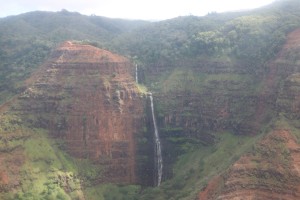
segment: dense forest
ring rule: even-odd
[[[3,102],[5,98],[19,92],[18,80],[24,80],[47,56],[53,47],[66,40],[74,40],[83,41],[120,53],[146,65],[155,65],[166,62],[175,63],[183,59],[222,58],[229,57],[244,61],[253,66],[253,71],[257,65],[263,63],[276,54],[285,40],[285,35],[299,25],[299,1],[278,1],[270,6],[252,11],[232,13],[212,13],[204,17],[188,16],[158,22],[130,21],[93,16],[84,16],[78,13],[74,13],[64,10],[56,13],[34,12],[17,16],[8,17],[0,19],[1,68],[1,95],[0,102]]]
[[[110,42],[118,35],[128,32],[141,26],[150,23],[143,21],[129,21],[118,19],[111,19],[103,17],[91,16],[84,16],[78,13],[74,13],[63,10],[57,13],[47,12],[34,12],[0,19],[0,36],[1,50],[0,54],[1,60],[1,95],[0,102],[3,102],[6,98],[23,90],[17,84],[28,77],[41,63],[45,61],[51,50],[61,43],[67,40],[75,40],[82,41],[103,47],[108,47]]]

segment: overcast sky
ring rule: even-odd
[[[15,15],[26,12],[39,10],[46,11],[59,11],[63,9],[70,11],[76,11],[88,15],[94,14],[99,16],[103,16],[115,18],[138,19],[155,20],[159,20],[188,15],[196,15],[201,16],[211,12],[219,12],[241,10],[255,8],[269,4],[275,0],[0,0],[0,17],[3,17],[11,15]]]

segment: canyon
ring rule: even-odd
[[[168,149],[161,149],[161,143],[158,133],[158,125],[163,134],[162,145],[170,146],[169,139],[175,136],[190,137],[206,145],[213,146],[219,136],[214,133],[229,129],[239,135],[259,135],[258,131],[267,123],[271,123],[268,133],[253,146],[254,150],[242,154],[240,158],[227,169],[211,179],[198,195],[199,199],[238,199],[242,196],[247,199],[263,199],[268,198],[295,199],[299,198],[298,151],[300,147],[297,142],[297,137],[291,133],[298,131],[299,108],[299,72],[297,57],[292,63],[289,57],[292,52],[299,52],[299,29],[289,34],[287,41],[275,60],[268,62],[265,75],[259,77],[262,87],[254,93],[255,89],[242,93],[241,92],[252,79],[230,63],[205,63],[200,66],[166,71],[169,75],[160,85],[164,86],[155,92],[159,121],[157,125],[152,95],[141,91],[137,85],[138,77],[137,67],[126,58],[90,45],[67,41],[56,48],[46,62],[25,82],[26,90],[1,106],[2,122],[12,125],[7,128],[2,124],[2,128],[10,133],[8,137],[1,139],[5,141],[5,148],[1,152],[1,159],[10,165],[1,166],[1,191],[9,192],[22,186],[20,174],[27,162],[26,147],[20,140],[31,140],[34,134],[32,130],[37,129],[45,130],[51,140],[56,141],[59,149],[76,159],[90,161],[92,165],[102,168],[88,180],[95,184],[115,183],[132,184],[142,184],[160,186],[162,180],[172,177],[169,171],[173,161],[169,161],[175,157]],[[74,191],[79,199],[85,199],[83,189],[86,183],[80,183]],[[197,85],[204,88],[195,90],[193,83],[195,75],[206,76]],[[160,77],[155,67],[146,73],[148,77]],[[207,71],[212,65],[220,66],[212,73]],[[65,183],[64,190],[69,194],[70,183]],[[162,156],[166,156],[165,169],[162,168]],[[69,176],[58,175],[60,182]],[[241,116],[241,109],[250,114]],[[149,161],[138,159],[147,156]],[[139,140],[144,140],[148,141],[141,145]],[[76,183],[77,178],[68,178]],[[174,77],[179,82],[173,84]],[[213,79],[216,75],[222,79]],[[177,87],[174,94],[173,87]],[[146,99],[150,95],[150,102]],[[279,80],[284,80],[280,85]]]
[[[204,17],[188,16],[157,22],[128,21],[83,15],[66,11],[52,13],[36,12],[0,19],[0,103],[0,199],[14,199],[21,200],[36,199],[123,200],[178,199],[182,200],[245,199],[300,199],[300,154],[300,121],[300,29],[299,0],[284,0],[260,9],[245,12],[223,13],[212,13]]]

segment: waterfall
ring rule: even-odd
[[[149,93],[150,103],[151,101],[151,107],[152,117],[154,129],[154,141],[155,145],[154,154],[155,168],[156,172],[155,177],[156,178],[155,182],[156,186],[160,186],[160,185],[162,178],[163,161],[162,159],[161,146],[159,134],[157,127],[156,120],[154,112],[153,98],[152,93]]]
[[[137,63],[135,66],[135,78],[137,84],[138,82],[138,72]]]

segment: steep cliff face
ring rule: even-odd
[[[279,67],[278,68],[279,73],[283,76],[282,85],[278,93],[279,93],[276,103],[277,110],[281,113],[293,123],[293,125],[299,128],[299,124],[296,123],[299,121],[300,101],[300,53],[299,55],[300,49],[300,29],[298,29],[289,34],[287,42],[284,47],[280,55],[276,61]]]
[[[131,63],[125,58],[107,51],[99,49],[93,46],[78,44],[70,42],[65,42],[53,52],[49,61],[45,64],[41,70],[28,80],[29,87],[19,98],[21,103],[14,109],[21,112],[29,123],[34,127],[46,128],[50,133],[53,138],[60,138],[63,142],[63,148],[73,156],[77,158],[92,160],[94,164],[98,164],[105,167],[103,174],[97,181],[104,181],[124,183],[133,183],[137,181],[136,174],[136,136],[142,127],[143,121],[143,111],[144,107],[143,100],[136,86],[132,76],[134,69]]]
[[[300,58],[298,53],[300,46],[300,30],[296,30],[289,35],[286,43],[277,57],[269,66],[269,73],[264,82],[264,94],[268,94],[270,90],[276,91],[276,98],[269,98],[260,104],[256,107],[261,109],[258,113],[256,122],[261,122],[261,116],[266,111],[264,108],[265,102],[270,102],[275,113],[274,122],[271,129],[263,139],[255,145],[253,150],[243,156],[226,172],[222,176],[215,177],[199,195],[199,199],[273,199],[300,199],[300,178],[299,169],[300,165],[299,160],[300,156],[299,151],[300,147],[299,143],[300,129],[299,130],[300,90],[299,62]],[[275,85],[276,79],[282,80],[280,85]]]
[[[181,130],[185,136],[199,137],[208,142],[211,140],[207,135],[203,136],[200,132],[206,133],[221,130],[229,130],[239,135],[252,134],[250,135],[258,134],[263,124],[268,123],[275,113],[275,104],[278,93],[279,84],[290,75],[298,71],[297,65],[297,61],[299,49],[299,29],[288,35],[287,42],[279,53],[276,60],[271,60],[263,64],[257,64],[257,66],[235,58],[233,56],[212,58],[208,59],[202,58],[191,60],[183,60],[169,66],[166,64],[148,67],[146,73],[148,77],[149,85],[159,91],[158,100],[160,107],[162,126],[166,128],[171,127],[176,127]]]
[[[229,58],[216,60],[202,60],[192,63],[184,63],[172,69],[166,69],[166,71],[157,73],[153,69],[149,72],[147,72],[150,76],[150,80],[157,84],[152,84],[159,91],[157,99],[161,118],[161,126],[168,130],[169,127],[175,127],[182,132],[183,136],[195,137],[201,140],[205,143],[213,143],[213,135],[207,134],[221,130],[229,130],[240,135],[258,134],[262,124],[253,122],[257,117],[257,111],[262,109],[256,106],[264,107],[267,110],[261,116],[260,122],[264,122],[269,120],[272,113],[268,113],[273,105],[269,101],[270,97],[274,99],[275,90],[267,90],[263,88],[264,83],[269,79],[270,84],[277,84],[277,79],[272,77],[263,77],[269,69],[265,67],[265,72],[258,75],[253,70],[254,66],[248,66],[233,59]],[[161,79],[154,78],[161,75]]]

